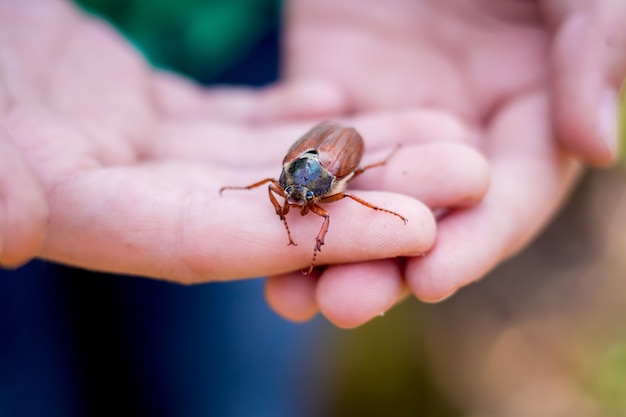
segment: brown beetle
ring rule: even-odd
[[[347,197],[367,207],[395,215],[406,223],[407,219],[395,212],[375,206],[353,195],[343,192],[347,183],[370,168],[384,165],[393,154],[393,151],[385,160],[359,168],[364,151],[363,141],[359,133],[353,128],[325,122],[318,125],[301,137],[289,150],[283,161],[283,167],[279,179],[268,178],[244,187],[222,187],[220,193],[227,189],[252,189],[270,182],[268,190],[270,200],[277,214],[283,222],[287,231],[290,245],[296,245],[291,236],[286,217],[291,207],[298,207],[302,216],[312,212],[325,219],[316,238],[316,242],[310,267],[302,274],[309,275],[314,268],[317,252],[321,251],[325,236],[329,227],[329,213],[318,204],[332,203]],[[284,197],[284,204],[280,205],[274,194]]]

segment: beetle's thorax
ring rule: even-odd
[[[288,199],[292,202],[299,204],[313,202],[319,198],[327,194],[334,188],[335,176],[323,167],[319,161],[316,152],[306,152],[299,158],[289,162],[284,165],[279,180],[280,186],[285,190]]]

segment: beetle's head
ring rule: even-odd
[[[284,190],[287,195],[288,199],[298,202],[305,203],[313,202],[315,198],[315,193],[311,190],[310,190],[305,186],[298,184],[292,184],[286,186]]]
[[[284,164],[283,170],[279,179],[279,183],[287,195],[289,199],[297,203],[305,204],[312,203],[319,197],[323,196],[330,190],[335,177],[322,167],[320,163],[317,159],[317,154],[306,154],[302,157]]]

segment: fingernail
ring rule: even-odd
[[[619,153],[619,110],[618,105],[619,101],[618,94],[615,90],[611,89],[605,90],[600,99],[600,102],[597,114],[597,130],[602,140],[603,140],[611,155],[612,159],[616,159]]]

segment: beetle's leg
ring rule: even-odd
[[[385,165],[392,156],[397,152],[401,145],[397,145],[392,151],[384,160],[371,164],[356,169],[353,174],[348,181],[348,182],[353,180],[354,178],[368,170],[372,168],[373,168]]]
[[[292,239],[289,227],[286,218],[286,216],[289,211],[290,205],[288,202],[287,197],[284,191],[280,186],[276,180],[273,180],[268,188],[268,192],[270,200],[275,209],[276,213],[283,222],[285,227],[287,231],[289,241],[288,245],[297,245]],[[285,198],[285,202],[283,206],[279,204],[273,193],[275,193]]]
[[[303,275],[310,275],[313,271],[316,259],[317,253],[322,250],[320,249],[324,243],[325,236],[328,230],[329,226],[329,213],[325,209],[315,204],[311,204],[313,205],[309,205],[309,210],[314,213],[324,218],[324,221],[320,230],[316,238],[316,242],[311,263],[307,271],[302,271]]]
[[[372,204],[353,195],[342,192],[333,195],[322,197],[317,201],[324,204],[326,203],[330,203],[338,201],[344,198],[349,198],[365,206],[378,211],[382,211],[387,213],[392,214],[400,218],[406,225],[407,219],[399,214],[390,210],[389,210],[372,205]]]
[[[269,182],[270,182],[278,186],[278,181],[274,178],[267,178],[265,179],[257,182],[247,186],[228,186],[220,188],[219,192],[221,195],[224,190],[247,190],[251,189],[256,188]]]

